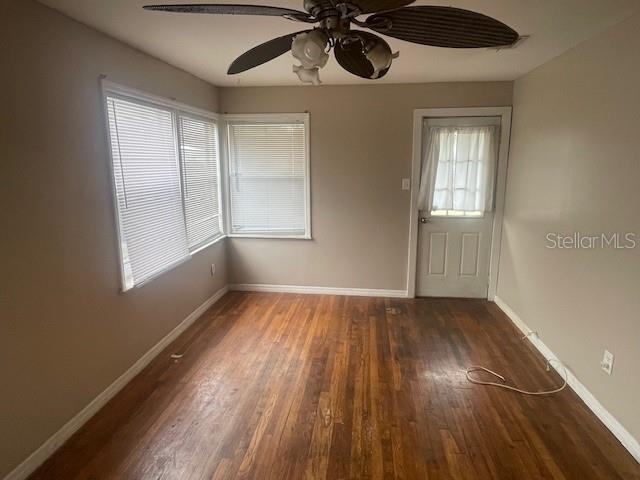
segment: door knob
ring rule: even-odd
[[[427,217],[420,217],[420,219],[419,219],[421,224],[425,224],[429,223],[429,218]]]

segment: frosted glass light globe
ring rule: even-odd
[[[325,34],[319,30],[312,30],[314,31],[299,34],[294,39],[292,45],[292,53],[295,58],[300,61],[302,65],[305,69],[320,68],[324,67],[328,61],[329,55],[325,50],[328,40]]]
[[[372,65],[374,69],[374,72],[371,78],[374,79],[378,78],[382,72],[391,66],[393,60],[399,56],[399,53],[392,53],[390,47],[385,43],[379,42],[372,47],[366,54],[366,57]]]
[[[316,63],[320,62],[324,52],[322,48],[315,42],[311,41],[306,41],[304,48],[304,55],[307,59]]]
[[[314,85],[319,85],[322,83],[319,77],[319,69],[317,68],[306,69],[301,66],[293,65],[293,72],[297,74],[300,80],[304,83],[310,83]]]

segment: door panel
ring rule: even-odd
[[[474,277],[478,275],[478,264],[480,256],[480,232],[474,233],[463,233],[462,236],[461,257],[460,262],[460,276],[470,276]]]
[[[429,261],[429,266],[428,270],[430,275],[446,275],[447,244],[448,242],[448,234],[441,232],[430,232],[429,249],[429,253],[428,257]]]
[[[416,283],[416,295],[421,296],[487,298],[491,238],[493,214],[485,214],[484,218],[472,218],[432,217],[429,222],[420,226],[418,254],[418,265]]]

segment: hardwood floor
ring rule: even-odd
[[[505,316],[490,302],[470,300],[419,299],[415,300],[235,292],[228,294],[166,350],[33,475],[33,479],[287,479],[580,479],[640,479],[640,467],[570,389],[550,397],[532,397],[468,383],[463,372],[467,365],[480,364],[501,372],[526,388],[547,388],[560,382],[559,376],[546,373],[541,357],[523,340]],[[174,352],[185,355],[177,361],[169,358]]]

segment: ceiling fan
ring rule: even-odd
[[[319,25],[311,29],[296,32],[276,38],[255,47],[238,57],[229,67],[228,74],[238,74],[267,62],[291,50],[293,55],[302,64],[293,66],[293,70],[304,83],[320,84],[319,69],[325,66],[332,48],[338,62],[344,69],[357,76],[367,79],[378,79],[386,75],[398,53],[393,53],[389,45],[383,38],[368,31],[351,29],[352,25],[402,40],[423,45],[453,48],[481,48],[510,46],[519,41],[520,37],[516,31],[496,19],[471,11],[447,6],[409,6],[413,0],[303,0],[306,12],[272,6],[225,4],[194,4],[150,5],[143,7],[148,10],[184,13],[278,16],[293,21]],[[364,14],[367,18],[359,19]]]

